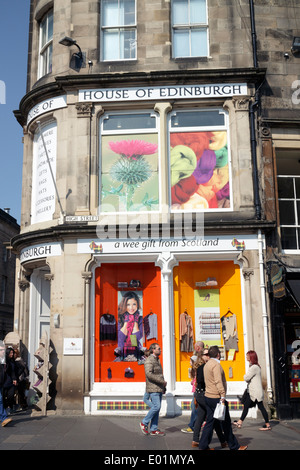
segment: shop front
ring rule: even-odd
[[[78,240],[78,253],[93,253],[93,281],[91,285],[91,390],[85,397],[85,413],[97,414],[134,412],[138,414],[147,409],[143,401],[145,386],[144,366],[145,352],[154,341],[162,346],[162,363],[167,384],[167,390],[164,396],[162,410],[169,416],[190,411],[192,392],[189,375],[190,361],[196,341],[201,341],[208,346],[218,344],[222,354],[221,360],[228,384],[228,398],[232,415],[238,416],[242,408],[237,396],[243,393],[245,386],[243,379],[247,366],[244,356],[253,340],[253,323],[259,324],[261,317],[256,318],[249,303],[249,294],[255,303],[260,298],[260,294],[255,298],[255,281],[251,290],[248,277],[245,273],[244,256],[257,257],[259,248],[257,235],[239,235],[240,246],[236,244],[237,237],[233,235],[221,235],[187,240],[161,239],[126,241],[115,240],[98,242],[94,240]],[[260,358],[265,353],[261,344]]]
[[[300,299],[299,295],[300,277],[297,269],[285,273],[284,277],[285,282],[282,280],[276,284],[272,285],[272,296],[271,310],[273,330],[274,365],[276,386],[276,402],[278,413],[280,419],[299,419],[300,415]],[[286,270],[276,264],[276,272],[283,272]],[[272,269],[270,278],[274,283],[275,276]]]

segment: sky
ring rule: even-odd
[[[0,209],[10,208],[10,214],[20,225],[21,211],[21,194],[22,178],[23,146],[22,142],[23,130],[12,112],[19,109],[19,104],[26,92],[27,67],[29,20],[30,0],[0,0],[0,46],[1,50],[0,67],[0,159],[1,163],[0,170]]]

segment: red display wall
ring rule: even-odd
[[[160,268],[151,263],[106,263],[96,269],[95,278],[95,382],[129,382],[127,381],[140,382],[145,381],[143,361],[143,357],[138,361],[130,361],[121,359],[114,353],[118,347],[118,305],[124,292],[136,292],[142,300],[142,307],[140,313],[144,320],[150,313],[157,315],[157,338],[148,338],[144,335],[141,341],[144,348],[148,348],[154,342],[158,342],[162,348],[161,305],[161,279]],[[111,315],[115,318],[116,330],[116,337],[114,340],[110,339],[103,339],[103,335],[100,335],[100,322],[103,315]],[[129,287],[131,279],[140,281],[140,287],[135,288],[127,287],[121,287],[121,283],[127,283]]]

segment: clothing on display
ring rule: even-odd
[[[232,350],[238,351],[238,341],[237,324],[236,315],[234,314],[229,310],[228,311],[221,319],[222,334],[225,348],[227,351],[231,349]]]
[[[189,352],[193,351],[193,325],[191,315],[190,317],[186,311],[184,313],[180,314],[180,341],[181,343],[180,350],[184,352]]]
[[[115,341],[117,336],[116,321],[115,317],[112,315],[108,313],[101,315],[100,322],[100,340],[108,340]]]
[[[122,350],[124,358],[130,355],[134,355],[137,359],[140,355],[140,351],[141,347],[140,340],[143,336],[143,326],[142,315],[141,317],[138,311],[133,314],[129,314],[128,312],[125,312],[122,317],[123,325],[119,320],[118,327],[118,347]],[[125,322],[127,325],[127,330],[126,335],[120,330]],[[138,332],[133,333],[135,323],[138,325]]]
[[[151,312],[149,314],[145,316],[143,320],[144,326],[144,333],[147,340],[154,339],[158,340],[157,325],[157,316],[155,313]]]

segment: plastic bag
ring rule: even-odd
[[[224,421],[225,419],[225,415],[226,409],[225,404],[224,404],[221,402],[219,402],[216,407],[214,413],[214,418],[220,420],[220,421]]]

